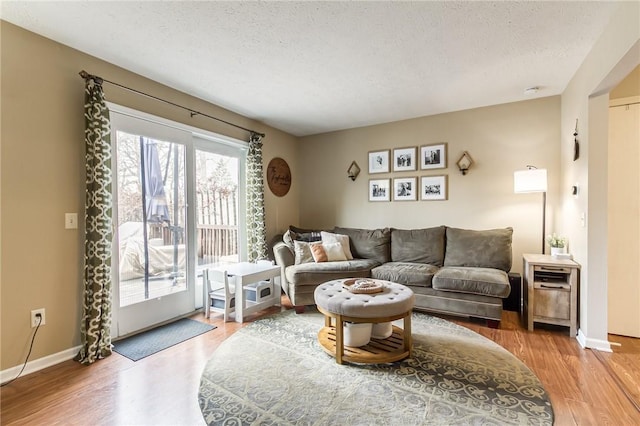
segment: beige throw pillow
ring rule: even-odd
[[[313,258],[316,263],[325,262],[342,261],[347,260],[342,247],[340,243],[332,243],[324,244],[326,243],[319,244],[311,244],[310,248]]]
[[[323,244],[334,243],[339,243],[341,246],[345,256],[346,260],[352,260],[353,256],[350,249],[350,245],[349,236],[345,235],[326,232],[322,230],[321,234],[322,242]]]

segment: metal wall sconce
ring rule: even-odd
[[[352,181],[355,181],[361,170],[360,169],[358,165],[355,161],[353,161],[347,170],[348,176]]]
[[[464,151],[462,155],[456,164],[457,164],[462,175],[466,175],[468,170],[471,166],[473,163],[473,161],[467,151]]]

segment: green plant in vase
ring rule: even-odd
[[[565,237],[559,236],[554,233],[547,236],[546,241],[551,248],[551,254],[554,255],[560,253],[566,253],[567,240]]]

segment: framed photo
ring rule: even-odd
[[[390,201],[390,179],[370,179],[369,182],[369,201]]]
[[[432,169],[447,168],[447,143],[440,143],[442,144],[429,145],[421,146],[420,159],[421,165],[421,169]]]
[[[372,151],[368,153],[369,174],[380,173],[387,173],[390,171],[389,162],[390,150],[382,150],[380,151]]]
[[[426,201],[431,200],[447,200],[447,178],[446,174],[441,176],[422,176],[421,179],[420,192],[421,190],[421,199]]]
[[[394,201],[413,201],[417,200],[417,177],[408,177],[406,178],[394,178],[393,183],[393,189]]]
[[[411,171],[416,170],[416,147],[411,147],[409,148],[399,148],[393,150],[393,171]]]

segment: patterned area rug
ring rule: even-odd
[[[504,425],[553,425],[553,411],[547,394],[536,376],[521,362],[499,345],[465,328],[442,319],[418,313],[413,313],[412,322],[414,345],[412,358],[397,363],[369,365],[349,364],[339,365],[318,345],[317,334],[323,325],[323,317],[317,312],[297,315],[291,310],[255,322],[232,335],[216,351],[203,372],[199,392],[199,402],[206,424],[245,425],[420,425],[443,424]]]

